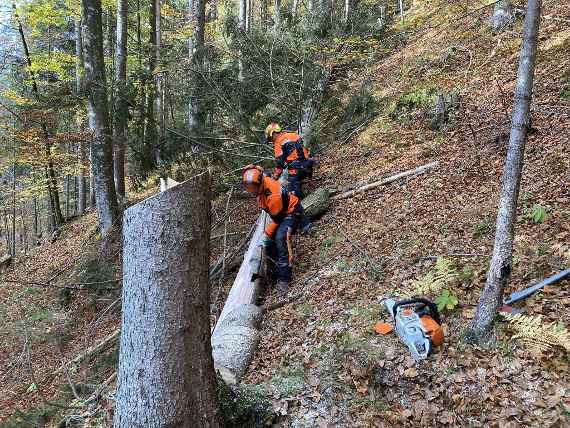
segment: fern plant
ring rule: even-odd
[[[409,289],[403,291],[403,296],[407,297],[416,296],[436,295],[442,292],[443,289],[449,286],[459,275],[451,262],[445,258],[439,257],[434,268],[427,273],[423,278],[412,282]]]
[[[511,338],[518,339],[530,347],[542,351],[546,351],[554,347],[560,347],[570,353],[570,334],[563,324],[549,323],[543,323],[541,315],[537,316],[505,313],[501,312],[501,316],[507,320],[509,329],[515,333]]]

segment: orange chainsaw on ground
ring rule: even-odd
[[[397,333],[410,350],[412,357],[416,362],[427,358],[432,351],[434,346],[442,345],[444,336],[437,307],[433,302],[423,298],[415,298],[399,301],[387,298],[382,302],[394,320],[395,328]],[[377,326],[376,331],[381,332],[383,325]],[[387,324],[391,329],[391,325]]]

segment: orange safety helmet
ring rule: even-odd
[[[267,139],[267,140],[271,140],[274,132],[280,133],[282,130],[281,126],[277,123],[272,122],[266,127],[265,131],[265,135]]]
[[[246,191],[250,193],[257,193],[262,182],[263,174],[263,168],[259,166],[251,165],[247,165],[244,169],[242,180]]]

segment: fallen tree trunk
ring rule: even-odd
[[[355,195],[378,187],[384,185],[391,183],[402,178],[421,174],[427,171],[436,167],[439,163],[437,161],[424,165],[412,170],[405,171],[395,175],[391,176],[379,181],[377,181],[337,195],[330,198],[333,200],[337,200],[349,198]]]
[[[262,286],[262,278],[261,271],[263,263],[262,249],[260,245],[268,218],[267,214],[262,212],[257,221],[257,225],[240,269],[233,284],[212,335],[212,350],[215,366],[226,383],[235,384],[244,373],[259,342],[259,326],[264,310],[256,305]]]
[[[86,359],[103,351],[116,342],[119,337],[120,329],[117,329],[112,333],[100,342],[93,346],[89,348],[84,352],[73,359],[66,364],[67,366],[72,365],[78,365]],[[52,373],[56,375],[62,372],[65,366],[63,365]]]

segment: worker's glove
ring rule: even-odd
[[[266,236],[265,235],[261,242],[261,246],[266,249],[270,247],[274,244],[274,240]]]

